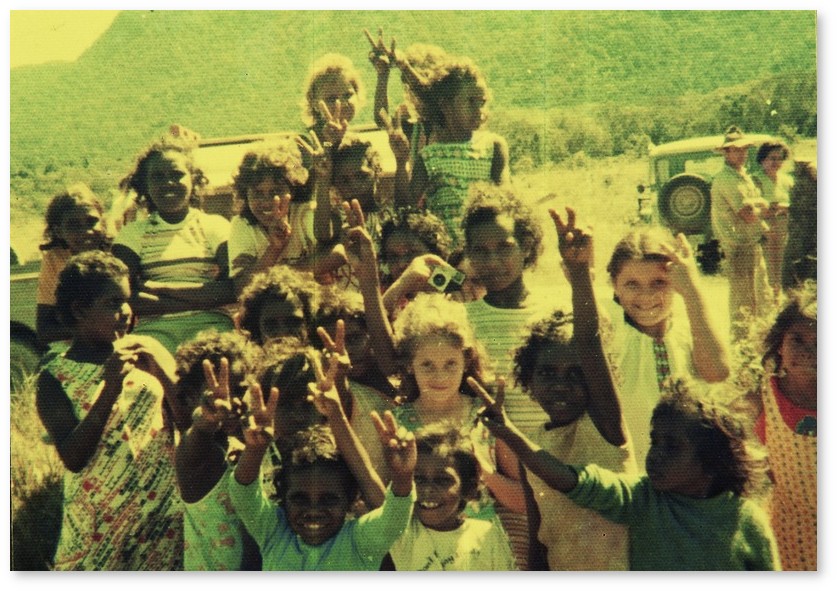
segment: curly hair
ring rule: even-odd
[[[442,294],[436,293],[419,293],[401,312],[393,324],[397,355],[401,369],[401,379],[400,392],[406,402],[411,402],[417,399],[420,394],[415,377],[408,369],[421,341],[428,337],[436,337],[447,340],[454,347],[461,348],[465,361],[465,369],[459,389],[459,393],[471,397],[475,396],[466,381],[468,377],[473,377],[480,382],[485,382],[486,355],[483,348],[474,335],[464,305],[449,299]]]
[[[421,78],[427,80],[437,71],[446,60],[450,59],[446,51],[442,48],[436,45],[420,43],[414,43],[407,47],[404,52],[404,58]],[[405,101],[415,108],[419,101],[413,90],[413,86],[409,82],[407,78],[402,74],[401,80],[403,84]]]
[[[445,120],[441,105],[449,103],[464,86],[469,83],[485,88],[486,100],[490,99],[485,78],[480,70],[470,58],[437,54],[426,60],[419,72],[424,79],[420,84],[410,80],[406,80],[410,93],[415,99],[415,106],[420,118],[435,126],[445,127]]]
[[[254,365],[252,375],[262,388],[263,395],[267,397],[272,387],[278,388],[280,392],[280,404],[288,403],[294,400],[306,400],[308,393],[308,384],[316,381],[315,364],[319,363],[319,352],[295,337],[287,337],[273,341],[262,350],[262,354]]]
[[[60,235],[61,227],[65,217],[77,208],[87,206],[95,208],[101,216],[105,215],[103,204],[87,184],[81,183],[75,183],[53,197],[47,206],[45,214],[46,225],[43,236],[45,242],[39,246],[40,250],[45,251],[57,248],[68,248],[67,244]],[[101,249],[106,249],[109,245],[108,239]]]
[[[305,189],[309,176],[308,170],[303,166],[302,155],[295,141],[291,137],[278,140],[256,142],[244,155],[236,173],[233,178],[233,188],[242,205],[240,215],[252,226],[257,226],[258,222],[250,207],[248,199],[248,191],[266,179],[270,179],[277,183],[284,182],[290,186],[293,202],[306,201],[309,196]]]
[[[465,206],[461,227],[465,235],[466,251],[472,247],[471,230],[481,224],[494,222],[498,217],[505,215],[513,219],[515,237],[524,253],[524,270],[534,266],[543,250],[543,230],[532,210],[519,199],[507,188],[488,183],[480,182],[471,185]]]
[[[769,142],[762,143],[757,152],[756,161],[759,165],[764,161],[771,152],[777,149],[780,149],[782,153],[782,161],[786,160],[790,154],[789,148],[783,142],[775,141],[769,141]]]
[[[609,262],[606,269],[612,280],[614,282],[624,266],[628,261],[653,262],[667,262],[671,260],[663,248],[664,244],[671,249],[675,249],[675,242],[671,232],[661,227],[651,227],[632,231],[621,239],[615,246]]]
[[[443,420],[423,427],[416,431],[415,436],[418,456],[425,454],[440,457],[452,463],[461,480],[461,492],[462,496],[460,510],[464,509],[468,501],[480,499],[481,488],[479,463],[474,451],[473,444],[468,435],[461,426],[450,420]]]
[[[301,306],[308,336],[315,330],[312,323],[313,311],[317,309],[319,298],[319,287],[310,273],[299,271],[283,265],[277,265],[267,271],[254,275],[239,297],[240,309],[240,328],[246,331],[255,342],[262,343],[263,339],[259,324],[262,309],[266,303],[273,301],[288,301]]]
[[[274,485],[278,496],[283,502],[287,492],[290,488],[290,482],[293,475],[314,467],[324,468],[335,473],[335,486],[340,486],[350,503],[358,498],[360,490],[359,484],[337,447],[332,431],[329,427],[322,425],[316,425],[294,434],[287,448],[287,453],[283,455],[282,467],[274,473]]]
[[[417,237],[427,248],[427,252],[447,260],[451,254],[452,242],[446,226],[443,221],[434,214],[426,210],[404,207],[406,208],[387,209],[382,212],[383,223],[382,221],[380,240],[380,254],[382,263],[387,263],[385,246],[388,239],[397,232],[409,233]]]
[[[747,494],[756,488],[756,477],[765,467],[751,449],[752,444],[742,417],[728,406],[707,396],[698,397],[692,390],[697,386],[681,379],[671,383],[653,411],[652,424],[662,419],[683,419],[687,426],[686,436],[694,446],[697,458],[705,472],[714,476],[708,495],[712,497],[726,490],[738,495]]]
[[[558,345],[566,347],[568,351],[573,347],[573,315],[562,310],[555,310],[552,314],[534,323],[530,328],[530,333],[522,345],[515,350],[513,356],[513,374],[515,384],[525,391],[529,391],[538,355],[541,350],[550,345]]]
[[[787,292],[787,302],[777,316],[764,338],[764,353],[762,357],[762,364],[766,369],[768,364],[772,364],[774,370],[778,370],[782,364],[780,352],[785,334],[790,328],[798,323],[812,324],[816,325],[817,319],[817,285],[815,281],[807,280],[796,288]]]
[[[356,292],[343,289],[335,285],[322,285],[320,291],[319,304],[314,315],[313,327],[324,327],[328,329],[341,319],[345,321],[352,320],[359,322],[366,327],[365,309],[362,297]],[[316,331],[312,331],[311,338],[312,346],[320,348],[325,346]]]
[[[201,393],[206,386],[203,365],[203,360],[210,360],[217,374],[220,361],[224,357],[229,361],[230,395],[242,399],[247,388],[247,377],[254,359],[255,349],[242,334],[235,332],[219,332],[213,328],[199,333],[191,340],[178,346],[175,354],[176,370],[178,378],[177,388],[180,400],[192,410],[199,405]]]
[[[377,211],[383,205],[381,201],[382,192],[376,189],[382,173],[381,155],[377,148],[368,140],[355,133],[350,132],[345,134],[344,138],[333,154],[333,170],[332,185],[339,188],[338,168],[342,166],[354,166],[360,169],[365,165],[371,170],[374,189],[374,207],[373,211]],[[345,198],[354,198],[358,196],[353,195]]]
[[[185,158],[187,167],[191,175],[193,189],[189,202],[190,206],[195,207],[199,206],[200,200],[198,190],[207,184],[208,180],[201,169],[195,164],[194,153],[197,143],[193,140],[165,135],[145,149],[138,157],[134,169],[119,182],[119,188],[124,192],[134,191],[137,196],[136,202],[150,213],[156,212],[156,207],[149,197],[147,180],[150,164],[155,158],[159,158],[171,151],[180,154]]]
[[[129,269],[121,260],[106,252],[97,250],[80,253],[70,258],[65,267],[59,274],[56,290],[56,302],[55,307],[59,320],[69,328],[75,328],[76,320],[73,313],[74,305],[84,309],[89,308],[103,293],[108,284],[129,277]]]
[[[316,99],[318,87],[322,80],[330,76],[343,76],[348,84],[353,88],[358,99],[358,109],[364,104],[364,87],[361,81],[360,74],[350,59],[343,55],[335,53],[328,53],[317,59],[312,66],[304,85],[304,98],[301,104],[302,110],[302,118],[306,125],[310,127],[320,122],[320,116]]]

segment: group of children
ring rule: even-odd
[[[422,44],[402,52],[367,33],[377,77],[376,120],[388,131],[396,165],[393,204],[385,203],[379,189],[380,155],[349,128],[362,94],[358,72],[344,56],[328,55],[316,65],[306,87],[307,136],[253,145],[233,175],[241,212],[231,220],[201,212],[196,203],[204,177],[193,161],[194,136],[173,133],[145,150],[121,186],[133,194],[142,213],[108,242],[101,205],[88,189],[75,187],[51,201],[37,313],[39,335],[54,343],[37,380],[37,407],[48,434],[66,468],[62,530],[54,563],[55,569],[250,570],[652,570],[816,569],[816,290],[810,285],[792,293],[765,341],[764,411],[743,419],[731,411],[734,395],[722,396],[707,386],[726,382],[735,369],[727,337],[716,326],[689,244],[658,229],[635,230],[618,242],[607,265],[614,301],[600,303],[593,282],[594,238],[572,210],[550,211],[558,240],[562,268],[547,270],[568,298],[543,299],[530,286],[545,234],[532,210],[513,193],[504,139],[484,130],[487,86],[474,62]],[[747,494],[761,482],[749,440],[756,432],[767,450],[774,485],[769,500]],[[408,104],[390,118],[385,88],[391,67],[400,70]],[[556,308],[557,299],[568,299],[572,309]]]

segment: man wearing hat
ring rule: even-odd
[[[727,261],[730,290],[729,298],[731,330],[735,339],[746,336],[748,314],[757,316],[765,312],[768,289],[766,266],[761,246],[764,227],[762,215],[768,206],[745,168],[752,142],[737,126],[731,126],[726,131],[723,142],[717,149],[724,154],[725,163],[723,168],[713,179],[711,190],[711,214],[713,231],[723,250]]]

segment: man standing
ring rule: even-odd
[[[745,167],[752,141],[747,138],[737,126],[731,126],[725,133],[724,141],[717,149],[724,154],[725,163],[723,169],[714,177],[711,188],[711,215],[713,232],[726,256],[730,289],[729,304],[732,336],[736,339],[746,337],[748,318],[765,313],[768,300],[768,288],[765,259],[760,245],[764,229],[762,214],[768,207]]]

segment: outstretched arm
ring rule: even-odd
[[[371,46],[369,58],[376,72],[376,86],[374,98],[374,113],[375,121],[379,128],[383,128],[385,124],[380,114],[380,110],[388,111],[388,83],[390,70],[394,63],[394,58],[396,47],[396,41],[394,36],[391,41],[391,47],[387,48],[384,42],[383,28],[379,28],[377,40],[373,38],[368,29],[364,29],[364,33]]]
[[[235,474],[235,479],[238,483],[246,486],[252,483],[259,477],[261,465],[266,449],[274,441],[274,416],[279,397],[279,392],[277,388],[272,388],[266,405],[264,401],[261,388],[258,383],[252,383],[247,394],[249,398],[248,406],[249,410],[248,423],[243,432],[245,443],[245,448],[236,467]]]
[[[587,412],[604,439],[613,445],[620,446],[626,442],[621,405],[612,372],[602,345],[599,316],[592,284],[591,270],[594,258],[593,237],[589,229],[582,229],[576,223],[576,214],[572,208],[566,207],[567,222],[553,209],[549,210],[558,235],[559,247],[572,288],[573,316],[573,340],[579,349],[580,361],[588,396]]]
[[[413,486],[413,476],[417,459],[417,449],[414,435],[403,427],[399,427],[391,411],[385,411],[382,418],[376,411],[372,411],[370,415],[379,434],[386,459],[392,477],[391,484],[392,491],[396,496],[403,497],[411,495]]]
[[[502,393],[495,402],[485,389],[474,378],[468,377],[468,384],[480,397],[485,402],[485,407],[480,413],[480,419],[496,437],[506,442],[522,463],[552,488],[562,492],[569,492],[577,485],[578,477],[576,471],[530,440],[511,423],[502,405]]]
[[[321,143],[316,133],[310,131],[311,145],[301,138],[297,138],[297,143],[302,151],[308,153],[312,161],[312,172],[314,176],[313,187],[314,199],[316,203],[314,214],[314,235],[319,245],[324,248],[332,245],[340,226],[339,216],[333,210],[330,195],[333,168],[332,155],[332,146],[327,147]]]
[[[670,259],[666,266],[673,287],[682,296],[685,303],[691,329],[693,344],[692,360],[699,377],[708,382],[719,382],[728,378],[730,371],[728,346],[722,336],[717,323],[711,316],[704,292],[699,286],[699,272],[688,241],[682,233],[677,238],[677,247],[673,250],[663,245],[664,252]]]
[[[396,162],[396,169],[394,175],[394,204],[408,203],[409,199],[409,189],[410,177],[408,169],[408,164],[410,157],[410,142],[403,130],[401,118],[402,109],[398,108],[392,120],[385,109],[381,109],[378,116],[386,130],[388,134],[389,144]]]

